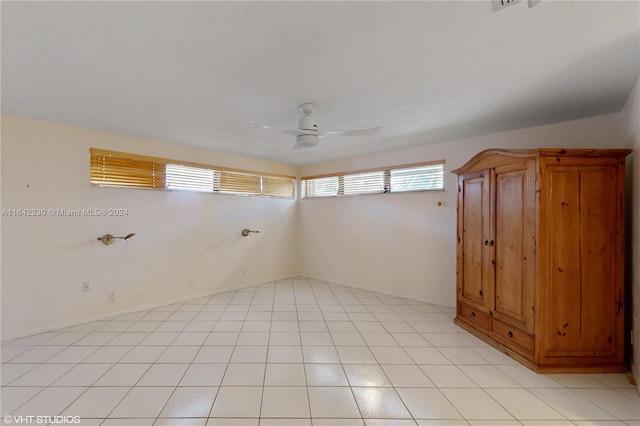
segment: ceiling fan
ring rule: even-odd
[[[316,108],[315,104],[311,103],[304,103],[298,106],[303,114],[299,119],[297,129],[280,129],[273,126],[266,125],[250,120],[250,123],[266,129],[279,131],[296,137],[296,141],[293,147],[293,151],[297,151],[306,148],[318,146],[320,138],[332,135],[353,136],[363,136],[377,133],[381,127],[353,130],[344,130],[320,131],[313,114]]]

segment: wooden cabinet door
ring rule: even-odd
[[[458,299],[463,302],[487,312],[490,306],[489,302],[493,297],[491,286],[487,281],[491,279],[491,254],[488,250],[488,243],[490,231],[489,171],[459,176],[458,225],[458,252],[457,285]]]
[[[545,249],[549,251],[544,266],[546,270],[546,283],[544,291],[548,310],[545,320],[545,357],[577,357],[592,358],[613,356],[622,338],[620,334],[622,317],[621,288],[616,282],[616,271],[620,263],[617,236],[621,222],[620,218],[621,194],[617,166],[599,166],[562,165],[547,167],[546,177],[549,185],[544,195],[547,205],[545,223],[547,243]]]
[[[492,203],[495,211],[492,225],[495,242],[495,297],[492,312],[494,317],[533,334],[534,329],[533,312],[535,284],[534,278],[535,213],[534,162],[530,161],[512,165],[495,168],[495,186]]]

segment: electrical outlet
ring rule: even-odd
[[[195,284],[195,278],[189,278],[188,282],[188,286],[191,287],[193,287]]]
[[[89,292],[90,290],[90,282],[83,282],[82,285],[82,291],[85,292]]]
[[[111,291],[113,292],[109,292],[109,302],[114,304],[116,295],[115,291]]]

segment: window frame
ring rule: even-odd
[[[149,189],[159,191],[186,191],[191,192],[246,196],[255,196],[286,199],[296,199],[296,176],[268,173],[169,159],[95,148],[90,148],[90,186],[95,187],[124,188],[135,189]],[[167,165],[180,166],[197,169],[212,170],[214,176],[212,183],[211,190],[168,187],[170,181],[167,177]],[[276,192],[283,193],[282,187],[273,184],[282,179],[285,189],[291,186],[290,195],[280,195]],[[104,164],[111,158],[113,163],[118,164],[117,170]],[[265,186],[277,189],[272,192],[265,192]],[[254,182],[253,186],[244,185],[250,181]],[[263,185],[266,180],[270,181],[270,185]]]
[[[368,195],[393,194],[419,192],[445,191],[445,169],[444,171],[445,160],[436,160],[432,161],[415,163],[382,167],[319,175],[307,176],[300,177],[300,187],[299,189],[300,199],[327,198],[346,197]],[[441,175],[442,186],[437,188],[398,190],[392,188],[392,171],[416,168],[436,165],[441,165],[442,168]],[[361,191],[349,193],[345,192],[345,177],[375,173],[376,172],[383,172],[383,185],[382,190]],[[332,178],[333,176],[338,178],[337,192],[332,194],[308,196],[307,182],[322,179]]]

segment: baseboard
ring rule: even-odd
[[[3,342],[42,333],[49,332],[95,321],[111,319],[122,315],[155,308],[172,304],[185,302],[191,300],[249,287],[271,283],[279,280],[288,279],[300,276],[299,274],[293,274],[262,281],[239,284],[199,293],[142,305],[116,311],[91,316],[76,320],[65,321],[34,328],[2,336],[0,342]]]
[[[401,298],[434,305],[451,308],[455,308],[455,305],[443,300],[428,298],[415,297],[415,296],[392,292],[382,289],[365,287],[349,282],[341,282],[323,277],[301,274],[299,276],[318,281],[341,285],[361,290],[370,291],[382,294]]]

